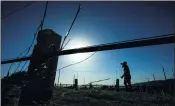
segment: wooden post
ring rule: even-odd
[[[155,82],[155,77],[153,72],[153,77]]]
[[[59,85],[60,77],[60,69],[59,71],[58,79],[58,83]]]
[[[75,87],[75,75],[74,73],[73,82],[73,90]]]
[[[84,86],[85,84],[85,77],[84,79]]]
[[[21,96],[20,95],[19,105],[32,105],[36,104],[32,102],[40,103],[40,101],[44,101],[43,102],[47,101],[51,98],[52,94],[52,90],[54,86],[54,82],[56,73],[58,58],[59,57],[55,57],[49,58],[46,56],[49,54],[55,54],[60,48],[61,41],[61,37],[52,30],[51,29],[47,29],[39,31],[37,38],[37,43],[34,48],[27,73],[28,77],[28,84],[27,82],[26,86],[22,87]],[[44,63],[44,68],[43,66]]]
[[[119,79],[116,79],[116,92],[119,92]]]
[[[75,89],[78,90],[78,79],[75,79]]]
[[[145,92],[147,92],[147,84],[145,84]]]
[[[175,69],[174,72],[172,67],[173,77],[174,80],[175,78]]]

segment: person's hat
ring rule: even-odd
[[[121,62],[121,65],[126,65],[127,63],[125,60],[122,64]]]

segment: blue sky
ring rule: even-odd
[[[68,30],[77,10],[78,5],[81,4],[82,8],[76,21],[70,33],[70,37],[71,41],[65,49],[75,48],[78,47],[95,45],[127,40],[131,40],[137,38],[148,37],[167,34],[174,33],[174,18],[173,3],[169,2],[49,2],[48,9],[44,25],[44,28],[53,29],[57,33],[64,37]],[[98,80],[107,78],[111,78],[110,80],[98,83],[101,84],[113,84],[116,77],[116,70],[118,79],[123,73],[120,63],[126,60],[131,70],[132,78],[132,82],[146,81],[145,77],[153,80],[152,74],[155,74],[156,79],[164,79],[161,64],[163,65],[168,78],[172,78],[172,69],[174,66],[174,44],[168,44],[164,45],[161,45],[126,49],[106,51],[96,53],[92,58],[82,63],[72,66],[61,71],[61,83],[72,83],[73,76],[78,74],[79,81],[80,85],[84,83],[84,78],[86,83],[90,81]],[[1,60],[16,57],[30,45],[34,34],[42,18],[44,10],[45,2],[37,2],[32,5],[0,21],[2,25],[1,44]],[[58,68],[62,67],[81,60],[82,60],[93,53],[85,53],[83,54],[78,54],[60,57],[58,63]],[[30,2],[19,2],[17,3],[13,2],[9,3],[7,2],[2,5],[2,16],[7,14],[25,5]],[[6,74],[10,64],[1,65],[2,72],[2,76]],[[16,69],[16,64],[15,63],[11,71],[12,72]],[[122,85],[123,80],[119,81]],[[55,81],[57,83],[57,75]]]

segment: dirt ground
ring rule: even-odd
[[[53,93],[53,97],[51,101],[49,106],[174,106],[175,102],[175,98],[174,98],[169,95],[159,95],[143,93],[129,92],[122,92],[108,91],[90,90],[79,90],[77,91],[69,89],[62,88],[62,89],[55,88]]]

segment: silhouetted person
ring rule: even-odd
[[[124,76],[124,84],[127,92],[128,90],[131,91],[132,90],[131,79],[130,70],[128,66],[126,61],[122,62],[124,63],[121,63],[124,73],[121,77],[122,79]]]

